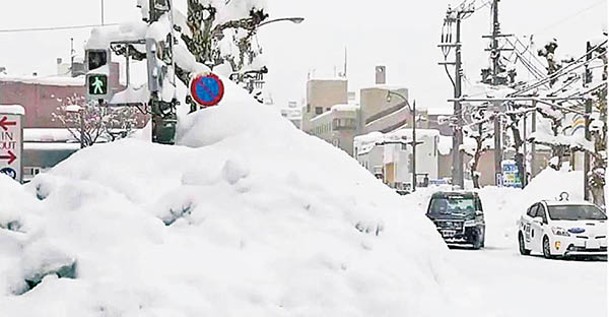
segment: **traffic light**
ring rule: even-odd
[[[109,51],[104,49],[97,50],[89,49],[91,50],[86,50],[85,54],[87,69],[85,70],[90,71],[95,70],[105,65],[109,64],[109,55],[110,57]]]
[[[108,79],[107,75],[103,74],[87,74],[87,88],[89,96],[100,96],[102,97],[108,95]]]
[[[109,49],[87,49],[85,52],[85,57],[86,77],[85,81],[87,98],[90,100],[99,100],[103,99],[107,100],[111,97],[109,84],[110,72],[111,68],[109,67],[111,56]]]

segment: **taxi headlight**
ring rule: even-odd
[[[464,222],[464,226],[467,227],[471,227],[476,225],[476,224],[475,220],[467,220]]]
[[[570,235],[567,230],[563,229],[565,228],[557,227],[552,227],[552,231],[554,235],[561,236],[570,236]]]

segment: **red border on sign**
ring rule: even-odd
[[[224,86],[222,80],[216,75],[211,73],[206,75],[197,75],[191,82],[190,86],[190,90],[191,96],[195,102],[204,107],[209,107],[217,105],[222,99],[224,94]],[[218,84],[218,96],[210,101],[204,101],[197,97],[196,92],[196,82],[205,77],[209,77],[215,79]]]

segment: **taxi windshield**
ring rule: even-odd
[[[556,206],[548,206],[548,211],[550,219],[555,220],[607,220],[607,215],[599,208],[595,206],[589,205],[560,205]]]
[[[429,214],[441,215],[464,216],[475,213],[475,206],[473,197],[460,196],[456,195],[455,196],[437,197],[432,198],[430,207]]]

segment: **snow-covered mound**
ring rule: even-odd
[[[376,179],[343,152],[322,141],[300,132],[278,114],[259,105],[230,83],[226,83],[227,92],[221,105],[189,116],[180,122],[179,146],[166,146],[135,139],[95,146],[78,152],[47,174],[41,174],[24,187],[0,176],[0,316],[442,316],[463,316],[447,292],[451,282],[451,270],[444,264],[446,248],[432,225],[417,206],[412,206]]]
[[[487,225],[487,245],[498,247],[515,247],[517,244],[517,222],[521,215],[534,203],[543,199],[552,200],[557,199],[562,192],[568,192],[571,200],[583,200],[583,175],[581,171],[568,172],[563,170],[559,171],[547,168],[534,178],[525,189],[486,187],[480,190],[480,194],[485,212],[485,217]]]

